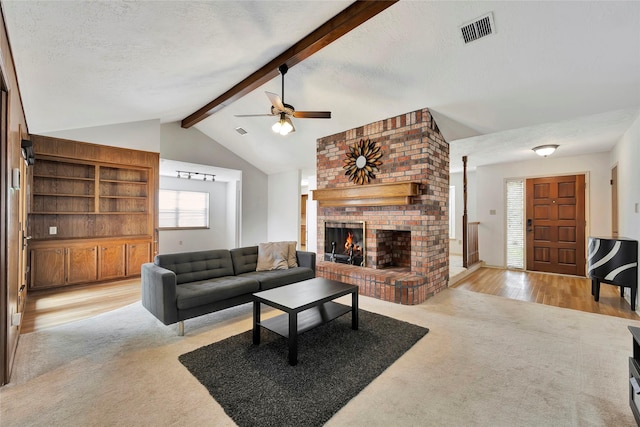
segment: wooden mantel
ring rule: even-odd
[[[419,183],[413,182],[398,182],[396,183],[376,184],[312,190],[312,199],[318,201],[320,206],[326,207],[347,206],[379,206],[408,205],[413,203],[413,196],[419,195]]]

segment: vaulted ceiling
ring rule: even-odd
[[[263,92],[282,92],[278,76],[195,125],[197,129],[269,174],[297,168],[311,174],[315,167],[315,139],[428,106],[451,147],[452,172],[460,169],[462,155],[469,155],[469,167],[534,158],[531,148],[544,143],[560,143],[557,157],[609,151],[638,115],[640,106],[640,2],[550,2],[414,1],[402,0],[290,69],[285,79],[285,101],[300,110],[332,110],[332,119],[293,119],[297,131],[284,137],[271,132],[273,117],[239,117],[235,115],[269,113],[270,102]],[[181,121],[286,50],[309,33],[352,3],[348,1],[104,1],[1,1],[30,132],[37,133],[154,119],[166,122]],[[496,33],[465,45],[459,27],[491,11]],[[243,137],[235,131],[238,126],[248,131]]]

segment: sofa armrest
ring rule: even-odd
[[[170,325],[179,321],[177,305],[177,293],[176,288],[177,284],[175,272],[158,266],[153,263],[146,263],[141,266],[141,280],[142,286],[141,293],[142,305],[157,318],[166,325]]]
[[[296,251],[297,262],[300,267],[306,267],[312,269],[315,277],[316,269],[316,252],[300,251]]]

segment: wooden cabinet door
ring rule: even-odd
[[[35,249],[31,250],[31,279],[30,288],[34,289],[61,286],[65,284],[65,249],[61,247],[59,248],[49,248]]]
[[[71,284],[95,281],[97,278],[97,246],[91,246],[89,247],[73,247],[67,249],[67,284]]]
[[[120,244],[104,245],[100,247],[99,254],[99,261],[98,280],[102,280],[125,277],[125,243]]]
[[[150,262],[151,246],[150,242],[139,242],[137,243],[131,243],[127,245],[127,262],[126,275],[128,276],[141,275],[141,265],[144,263]]]

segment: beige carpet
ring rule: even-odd
[[[640,326],[640,322],[518,301],[456,289],[448,289],[419,306],[402,306],[364,297],[360,297],[361,308],[427,327],[431,332],[351,401],[328,422],[327,426],[635,426],[628,402],[628,359],[632,351],[632,339],[626,325]],[[0,389],[0,422],[2,426],[222,426],[234,425],[203,387],[178,361],[178,355],[249,329],[251,325],[251,305],[246,305],[185,322],[186,336],[177,337],[174,330],[159,323],[137,303],[96,317],[21,336],[11,383]]]

